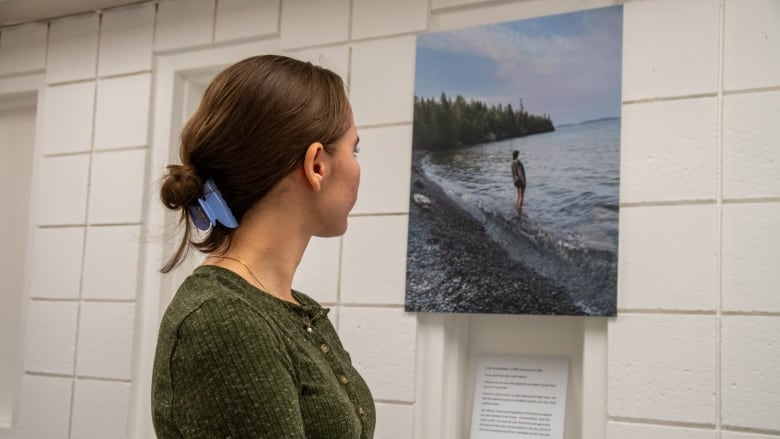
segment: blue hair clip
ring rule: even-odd
[[[221,193],[212,179],[208,179],[204,186],[204,198],[198,198],[198,204],[193,204],[188,207],[192,219],[197,228],[205,231],[219,223],[228,228],[236,228],[238,223],[224,199]]]

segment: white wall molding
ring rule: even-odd
[[[33,263],[32,251],[27,251],[25,257],[22,293],[19,323],[18,344],[18,351],[15,375],[17,379],[12,400],[12,414],[0,418],[0,439],[12,439],[16,437],[15,431],[18,421],[21,386],[21,378],[23,374],[24,344],[28,316],[27,312],[30,294],[30,280],[28,274]],[[33,73],[4,77],[0,77],[0,111],[9,110],[33,106],[37,109],[42,108],[45,91],[45,75],[42,71]],[[37,177],[37,157],[41,154],[41,149],[38,143],[41,136],[42,128],[36,119],[35,136],[33,143],[33,166],[30,187],[30,194],[36,194],[38,190]],[[29,250],[35,230],[34,221],[28,221],[25,241]],[[34,218],[37,210],[37,203],[32,202],[29,206],[28,218]]]
[[[417,313],[417,336],[416,397],[414,423],[415,438],[457,438],[464,437],[465,423],[462,414],[467,382],[468,347],[470,315],[464,314]]]

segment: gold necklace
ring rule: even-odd
[[[221,256],[211,255],[208,257],[213,258],[226,259],[234,261],[239,263],[244,266],[247,271],[262,289],[270,294],[270,292],[264,285],[257,277],[246,263],[240,259],[236,257],[226,256]]]
[[[270,294],[268,290],[264,285],[257,277],[253,272],[249,266],[242,260],[236,257],[228,256],[222,256],[210,255],[209,258],[228,259],[240,263],[247,271],[257,283],[257,284],[261,286],[262,290]],[[302,319],[306,325],[305,329],[307,333],[313,333],[312,323],[312,319],[307,316],[303,316]],[[279,298],[291,313],[298,314],[290,306],[287,300]]]

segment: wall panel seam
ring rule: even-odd
[[[408,126],[412,126],[413,123],[412,119],[408,121],[389,122],[383,123],[365,124],[361,124],[356,126],[357,129],[365,129],[382,128],[389,127]],[[351,51],[350,53],[350,62],[351,60]]]
[[[660,314],[665,315],[675,315],[679,316],[686,315],[704,315],[715,316],[716,312],[714,309],[710,310],[686,310],[664,309],[646,309],[636,308],[628,309],[618,308],[618,314],[629,314],[640,315],[644,314],[649,315],[656,315]]]
[[[765,203],[773,203],[780,202],[780,197],[765,197],[761,198],[744,198],[738,199],[734,198],[728,199],[722,199],[720,204],[742,204]]]
[[[407,216],[409,212],[377,212],[375,213],[358,213],[349,215],[350,218],[361,217],[376,217],[399,216]]]
[[[725,0],[720,0],[719,4],[718,67],[717,78],[718,84],[716,134],[716,149],[717,153],[716,168],[716,207],[715,228],[717,247],[715,286],[716,313],[715,344],[715,387],[714,391],[715,405],[715,417],[716,429],[720,430],[722,425],[722,413],[723,399],[722,364],[723,357],[722,346],[722,319],[723,297],[723,157],[723,127],[724,113],[723,109],[724,91],[724,76],[725,26]]]
[[[727,432],[731,432],[748,433],[766,435],[773,435],[780,436],[780,430],[764,429],[744,427],[727,425],[722,425],[721,430]]]
[[[95,149],[93,154],[103,154],[115,152],[135,151],[140,150],[148,150],[149,148],[148,143],[143,145],[137,145],[127,146],[112,148],[111,147],[107,148]]]
[[[663,426],[683,428],[689,428],[707,430],[715,430],[715,425],[707,423],[699,423],[663,420],[657,419],[642,418],[624,417],[617,417],[611,416],[608,421],[655,426]]]
[[[76,331],[73,359],[73,369],[74,377],[72,380],[69,411],[68,418],[68,428],[67,437],[71,438],[75,400],[75,386],[76,382],[75,377],[77,373],[79,339],[82,307],[81,302],[83,296],[87,241],[89,234],[89,228],[85,228],[83,233],[79,282],[79,290],[77,306]],[[94,76],[91,80],[93,83],[93,100],[89,151],[87,177],[86,200],[84,214],[84,222],[88,223],[91,194],[90,187],[92,180],[92,173],[97,103],[99,90],[97,81]],[[102,37],[102,30],[103,18],[102,14],[98,14],[98,34],[97,39],[94,71],[96,76],[99,70],[100,50],[100,41]]]
[[[691,205],[711,205],[716,203],[716,199],[690,199],[686,200],[669,200],[647,201],[621,202],[619,204],[619,208],[644,207],[678,206]]]
[[[4,73],[0,74],[0,79],[15,79],[15,78],[45,73],[47,69],[43,68],[37,68],[35,69],[31,69],[27,70]],[[48,40],[48,34],[47,37]]]
[[[740,89],[728,90],[723,90],[723,95],[728,96],[746,94],[762,93],[769,92],[773,92],[780,91],[780,86],[768,86],[766,87],[761,87]]]
[[[382,399],[374,399],[375,403],[386,404],[396,405],[407,406],[413,406],[415,402],[415,401],[411,400],[407,401],[408,400],[402,400]]]
[[[117,73],[102,75],[98,75],[99,80],[117,79],[118,78],[130,77],[142,74],[152,74],[154,70],[150,69],[143,69],[139,70],[131,71],[127,72]]]
[[[649,103],[677,101],[681,100],[698,99],[705,98],[718,97],[718,92],[712,92],[710,93],[703,93],[683,95],[669,96],[661,96],[646,98],[625,100],[621,103],[624,105],[629,105]]]

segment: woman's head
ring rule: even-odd
[[[514,150],[512,153],[512,158],[516,160],[517,159],[519,155],[519,151],[518,150]]]
[[[218,224],[212,227],[202,242],[190,241],[191,223],[187,206],[197,204],[197,199],[203,196],[204,184],[209,178],[213,179],[238,222],[284,178],[301,164],[307,149],[314,142],[322,143],[326,152],[333,153],[334,146],[352,125],[352,113],[341,78],[329,70],[283,56],[268,55],[249,58],[232,65],[217,75],[208,87],[199,107],[182,130],[180,152],[181,165],[170,165],[161,185],[161,201],[171,210],[181,209],[182,220],[185,224],[185,235],[177,252],[161,270],[167,273],[185,256],[190,244],[207,253],[229,247],[233,230]]]

